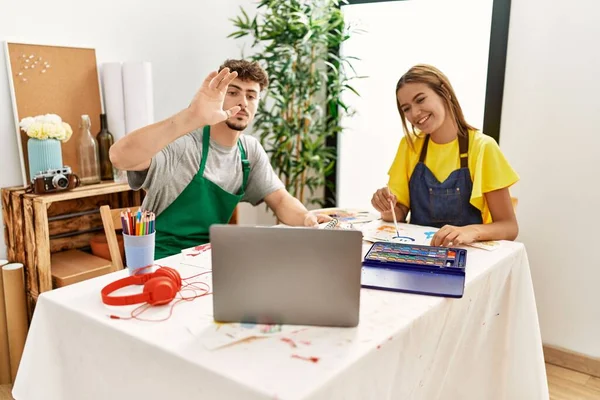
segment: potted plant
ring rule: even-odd
[[[30,182],[40,172],[52,169],[58,169],[63,167],[61,142],[66,142],[71,138],[73,131],[69,124],[65,122],[56,114],[48,114],[32,117],[27,117],[22,119],[19,124],[20,128],[29,136],[28,143],[27,142]]]
[[[340,5],[346,1],[334,0],[261,0],[258,5],[256,17],[250,18],[242,7],[241,15],[231,20],[237,30],[228,36],[234,38],[251,37],[253,53],[249,58],[258,62],[265,68],[270,80],[264,100],[260,103],[254,126],[262,144],[270,155],[272,166],[279,175],[289,192],[305,204],[323,204],[325,199],[321,197],[312,197],[316,190],[324,188],[328,176],[335,171],[336,147],[327,143],[343,130],[339,123],[343,115],[352,112],[342,100],[344,91],[357,92],[348,82],[357,77],[350,61],[356,57],[340,56],[337,49],[350,37],[352,30],[345,25]]]

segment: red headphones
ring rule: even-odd
[[[151,305],[162,305],[170,303],[181,289],[182,281],[179,272],[174,269],[167,267],[161,267],[152,273],[130,276],[111,283],[104,287],[101,292],[103,304],[114,306],[122,306],[136,304],[145,302]],[[112,292],[130,285],[144,285],[143,292],[138,294],[123,296],[109,296]]]

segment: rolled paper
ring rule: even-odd
[[[124,99],[125,121],[125,132],[126,134],[151,124],[154,122],[154,117],[152,69],[150,62],[125,62],[122,66],[123,89]]]
[[[2,267],[3,283],[5,299],[6,317],[8,332],[8,343],[9,347],[11,378],[14,383],[25,344],[28,327],[23,264],[19,263],[11,263]]]
[[[116,142],[124,136],[126,131],[125,124],[125,111],[123,86],[122,67],[121,63],[112,62],[114,63],[106,63],[102,64],[102,83],[104,104],[107,117],[108,129],[113,136],[114,142]]]
[[[10,384],[12,382],[11,378],[8,336],[4,289],[2,275],[0,272],[0,385]],[[0,260],[0,267],[8,264],[8,260]]]

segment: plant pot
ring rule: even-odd
[[[90,241],[91,250],[93,255],[112,261],[106,237],[103,233],[92,237]],[[122,235],[117,233],[117,238],[119,249],[121,256],[121,260],[124,261],[125,257],[124,244]]]
[[[34,138],[29,138],[27,143],[28,149],[29,173],[30,180],[33,180],[38,173],[52,169],[58,169],[63,167],[61,142],[56,139],[49,139],[41,140]]]

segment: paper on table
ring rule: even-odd
[[[337,219],[338,218],[334,218],[330,221],[319,224],[318,228],[320,229],[333,230],[357,230],[359,229],[355,228],[353,224],[348,222],[343,222]]]
[[[106,63],[102,64],[102,82],[104,105],[109,130],[113,136],[115,142],[122,138],[126,134],[125,121],[124,95],[122,69],[121,63]]]
[[[181,263],[187,265],[203,268],[210,269],[211,265],[211,243],[206,244],[197,246],[191,248],[185,249],[181,251],[182,255]]]
[[[363,234],[364,240],[371,242],[375,242],[379,241],[383,242],[406,243],[420,245],[430,245],[432,239],[439,228],[407,224],[408,223],[399,223],[398,228],[400,236],[397,235],[393,223],[386,222],[379,220],[365,225],[361,228]],[[487,241],[483,242],[476,242],[466,246],[491,251],[498,249],[502,243],[498,241]]]
[[[499,241],[486,241],[482,242],[476,242],[469,245],[468,246],[476,248],[478,248],[489,251],[493,251],[496,250],[501,247],[501,242]]]
[[[414,225],[403,223],[398,223],[398,230],[399,236],[397,235],[395,227],[393,223],[386,222],[379,220],[365,225],[361,228],[365,240],[372,242],[380,241],[384,242],[405,243],[424,245],[429,245],[433,236],[438,229],[437,228]]]
[[[379,215],[374,213],[367,210],[358,209],[350,208],[326,208],[324,209],[314,210],[315,213],[320,214],[324,214],[336,219],[343,223],[348,223],[357,224],[370,222],[378,219]]]
[[[126,134],[145,126],[152,124],[154,121],[153,88],[151,63],[147,62],[125,62],[122,67],[125,119]]]
[[[244,323],[221,323],[211,322],[209,326],[193,325],[188,326],[188,331],[199,338],[206,349],[213,350],[251,338],[260,338],[277,337],[285,333],[294,331],[298,328],[293,326]]]

